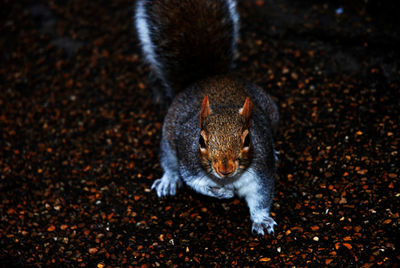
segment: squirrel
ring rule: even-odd
[[[249,208],[252,225],[252,233],[264,236],[265,231],[273,234],[276,223],[270,215],[270,210],[273,198],[277,158],[277,153],[274,149],[274,136],[277,132],[279,116],[277,105],[265,91],[252,83],[232,75],[233,62],[237,55],[237,43],[239,36],[239,17],[234,0],[137,0],[135,14],[135,24],[144,58],[165,90],[165,95],[173,99],[164,119],[160,149],[160,160],[164,175],[154,182],[151,189],[156,191],[158,197],[173,195],[184,183],[200,194],[222,199],[228,199],[237,195],[245,199]]]

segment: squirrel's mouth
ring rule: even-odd
[[[217,172],[215,170],[214,174],[217,178],[222,179],[230,178],[235,177],[235,176],[237,173],[236,169],[234,172],[227,173],[223,173]]]
[[[212,166],[213,175],[219,179],[224,179],[231,178],[235,177],[238,173],[238,165],[237,161],[235,161],[229,160],[224,163],[220,162],[218,162],[213,165]]]
[[[211,177],[213,178],[215,182],[222,185],[226,185],[231,183],[237,180],[240,176],[242,174],[240,170],[238,168],[235,172],[228,176],[222,176],[218,174],[218,173],[213,170],[212,171]]]

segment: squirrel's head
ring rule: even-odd
[[[250,131],[251,114],[253,109],[253,104],[247,96],[242,108],[237,109],[222,107],[216,107],[211,110],[210,108],[208,96],[205,96],[202,103],[200,114],[200,126],[201,130],[198,145],[201,163],[207,173],[219,179],[233,178],[248,168],[251,158],[252,145]]]

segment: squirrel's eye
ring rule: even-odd
[[[243,143],[243,147],[245,147],[245,148],[250,146],[250,136],[248,133],[245,138]]]
[[[203,137],[204,136],[200,136],[199,140],[199,144],[201,149],[206,149],[206,146],[205,141]]]

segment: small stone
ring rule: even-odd
[[[96,248],[90,248],[89,251],[90,254],[94,254],[98,252],[98,249]]]

